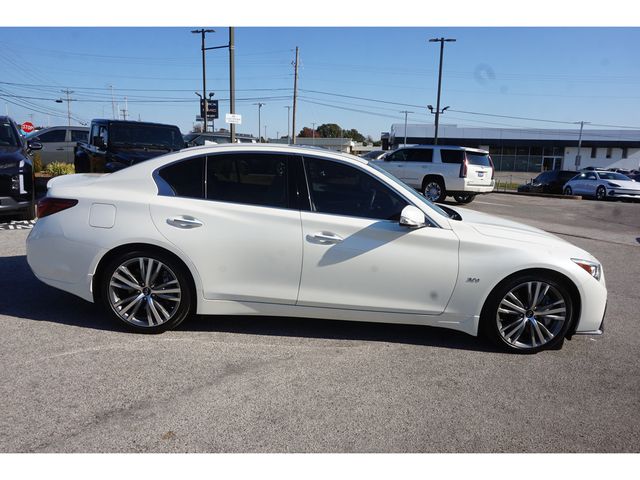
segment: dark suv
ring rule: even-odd
[[[563,187],[566,182],[570,180],[579,173],[575,171],[551,170],[542,173],[528,183],[518,186],[517,191],[519,192],[542,193],[563,195]]]
[[[35,142],[27,142],[19,133],[18,127],[10,117],[0,116],[0,214],[12,214],[19,213],[24,220],[29,220],[35,218],[34,173],[32,160],[29,155],[30,151],[42,149],[42,145]]]

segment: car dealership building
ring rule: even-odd
[[[453,125],[440,125],[438,144],[443,145],[454,145],[478,148],[489,150],[497,171],[528,172],[537,172],[554,169],[575,170],[578,151],[579,129],[540,129],[486,128],[460,127]],[[591,167],[640,169],[640,130],[599,130],[584,128],[582,135],[579,168]],[[433,144],[434,132],[434,125],[420,124],[408,124],[406,131],[406,144]],[[389,135],[383,135],[383,144],[392,150],[405,144],[405,123],[392,124]]]

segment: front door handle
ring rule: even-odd
[[[58,148],[56,148],[56,151],[64,151],[64,148],[62,147]]]
[[[177,228],[184,229],[191,229],[203,226],[202,222],[195,218],[190,216],[179,216],[177,217],[173,217],[166,220],[168,224]]]
[[[335,244],[341,242],[343,238],[331,232],[326,232],[318,232],[312,235],[312,238],[319,243],[324,244]]]

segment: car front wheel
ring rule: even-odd
[[[194,302],[189,279],[189,274],[185,267],[170,256],[156,252],[135,251],[122,254],[111,260],[105,269],[101,279],[101,299],[115,320],[122,322],[130,329],[142,333],[158,333],[175,328],[192,312]]]
[[[596,199],[601,201],[606,200],[607,196],[606,188],[603,186],[599,186],[596,191]]]
[[[564,188],[564,194],[567,195],[573,195],[572,188],[568,186]]]
[[[573,302],[570,294],[565,285],[553,276],[542,274],[515,275],[501,283],[490,295],[483,309],[481,323],[484,332],[493,342],[504,350],[516,353],[533,353],[546,349],[561,347],[565,336],[571,325],[573,312]]]
[[[423,193],[426,198],[433,202],[442,202],[446,197],[446,190],[442,180],[436,178],[426,180],[424,184]]]

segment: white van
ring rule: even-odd
[[[488,151],[458,146],[422,145],[403,147],[391,152],[379,160],[373,162],[409,185],[421,191],[430,201],[441,202],[448,196],[453,196],[458,203],[470,203],[479,193],[490,193],[495,187],[494,172],[494,166]]]

